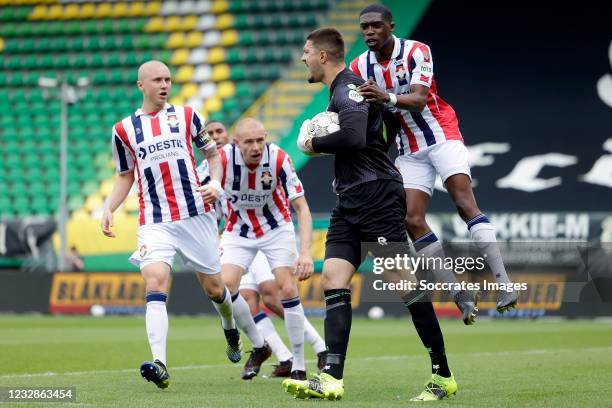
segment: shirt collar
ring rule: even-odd
[[[336,86],[340,83],[341,79],[347,72],[350,72],[347,66],[346,68],[339,72],[336,76],[332,82],[330,86],[330,96],[333,95],[334,90]]]
[[[391,60],[396,58],[399,54],[401,46],[400,41],[400,39],[393,35],[392,36],[394,40],[394,46],[391,57]],[[371,52],[369,53],[370,57],[370,63],[375,64],[379,63],[376,57],[376,53],[375,52]]]
[[[145,116],[149,116],[149,114],[144,112],[141,108],[140,108],[136,110],[135,115],[137,117],[145,115]],[[164,112],[168,111],[166,110],[172,106],[168,103],[165,103],[165,104],[162,110],[159,111],[155,116],[160,113],[162,112],[166,113]]]

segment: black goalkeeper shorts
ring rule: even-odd
[[[327,235],[325,259],[334,258],[344,259],[354,265],[356,270],[368,253],[361,249],[376,247],[383,251],[393,251],[396,246],[391,243],[400,243],[403,248],[407,243],[407,235],[405,227],[406,207],[405,194],[402,182],[384,179],[367,182],[354,187],[339,195],[336,207],[333,210]],[[382,252],[375,256],[387,256]]]

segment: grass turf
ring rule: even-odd
[[[407,400],[420,392],[429,374],[429,358],[408,319],[354,320],[345,375],[346,393],[343,402],[296,401],[282,391],[279,379],[259,377],[247,382],[240,379],[242,364],[232,365],[226,359],[224,352],[225,345],[217,318],[171,317],[168,347],[168,359],[171,384],[167,390],[160,390],[140,377],[138,369],[141,362],[150,358],[143,317],[104,317],[0,316],[0,387],[77,387],[77,404],[54,403],[50,406],[139,407],[163,406],[198,407],[307,407],[313,404],[340,404],[353,407],[402,407],[415,404]],[[612,324],[603,322],[581,321],[481,321],[474,327],[465,327],[458,321],[442,321],[450,366],[459,384],[459,391],[456,397],[439,403],[445,406],[472,407],[548,406],[553,407],[610,406],[609,393],[604,391],[612,368]],[[308,368],[314,369],[314,352],[306,345]],[[282,322],[276,319],[276,327],[285,339]],[[322,320],[313,318],[313,323],[322,333]],[[272,368],[266,362],[261,374],[269,374]],[[29,406],[41,407],[40,402]],[[9,406],[28,406],[22,403]]]

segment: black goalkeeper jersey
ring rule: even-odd
[[[402,177],[387,154],[389,146],[383,135],[383,112],[384,106],[377,104],[370,104],[356,91],[357,87],[365,81],[348,69],[344,69],[336,77],[330,87],[330,101],[326,110],[338,113],[340,126],[340,130],[324,137],[315,137],[312,143],[314,152],[335,154],[334,165],[335,174],[334,187],[334,192],[339,194],[363,183],[384,179],[393,180],[402,183]]]

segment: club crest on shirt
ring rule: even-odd
[[[168,126],[171,128],[175,128],[179,126],[179,121],[177,116],[175,115],[168,115],[167,120]]]
[[[358,87],[354,84],[347,84],[347,87],[351,90],[356,90],[357,88]]]
[[[273,179],[272,175],[270,171],[262,171],[261,176],[262,189],[271,189],[271,184],[272,186]]]
[[[406,75],[406,71],[402,64],[401,66],[396,67],[396,77],[400,80],[401,80],[405,79]]]
[[[358,93],[358,92],[354,90],[350,90],[348,95],[350,99],[355,101],[357,102],[361,102],[364,100],[363,96]]]

